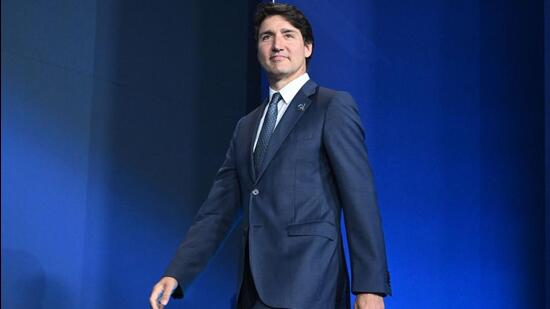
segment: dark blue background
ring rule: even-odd
[[[260,83],[250,20],[256,1],[173,2],[85,0],[81,1],[3,0],[2,9],[2,308],[145,308],[151,288],[162,273],[205,196],[223,156],[236,121],[260,102]],[[367,135],[367,145],[375,176],[386,241],[394,296],[386,299],[387,308],[542,308],[548,305],[549,201],[548,194],[550,117],[549,94],[549,1],[442,1],[346,0],[342,1],[294,1],[312,21],[316,42],[309,75],[321,85],[351,92],[358,103]],[[229,235],[224,245],[187,292],[185,300],[170,303],[175,308],[228,308],[234,296],[239,237]]]

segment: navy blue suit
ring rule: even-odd
[[[340,230],[340,215],[343,211],[349,245],[352,276],[351,289],[353,293],[370,292],[391,295],[390,281],[386,258],[384,238],[372,175],[364,142],[364,132],[355,102],[349,94],[320,87],[310,79],[297,93],[273,133],[260,168],[255,173],[253,161],[253,144],[266,102],[238,121],[224,163],[218,172],[210,192],[165,274],[177,279],[180,285],[172,296],[182,297],[182,291],[203,268],[224,238],[239,209],[243,210],[243,253],[248,239],[250,267],[258,294],[263,302],[272,307],[300,309],[305,308],[349,308],[349,283]],[[237,288],[241,289],[242,275]],[[241,271],[245,260],[243,254]]]

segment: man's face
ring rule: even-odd
[[[258,33],[258,58],[260,63],[271,79],[281,80],[298,76],[306,72],[306,58],[310,56],[312,52],[312,44],[305,44],[302,36],[300,30],[291,25],[286,19],[279,15],[274,15],[264,19],[259,28]]]

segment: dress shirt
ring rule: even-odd
[[[277,117],[275,129],[283,115],[297,93],[310,78],[309,77],[308,73],[304,73],[304,74],[290,82],[279,91],[275,91],[270,86],[269,91],[269,98],[265,107],[257,132],[254,144],[253,150],[255,150],[259,135],[263,126],[264,120],[268,109],[269,103],[274,93],[279,92],[282,98],[278,103],[277,108]]]

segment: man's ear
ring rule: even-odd
[[[309,58],[311,56],[313,49],[313,44],[311,43],[307,43],[304,45],[305,53],[305,58]]]

